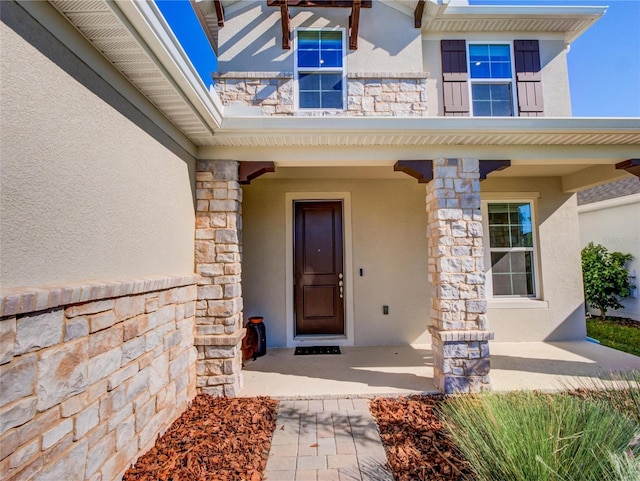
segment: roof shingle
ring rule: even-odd
[[[633,176],[598,186],[578,192],[578,205],[584,205],[634,194],[640,193],[640,178]]]

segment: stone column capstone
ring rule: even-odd
[[[245,333],[242,314],[243,306],[241,287],[241,213],[242,191],[238,181],[238,162],[230,160],[201,160],[197,162],[196,189],[195,270],[201,277],[198,287],[196,308],[195,343],[198,352],[196,366],[198,392],[219,396],[236,396],[242,386],[242,362],[241,343]]]
[[[429,279],[432,289],[430,331],[434,356],[434,377],[437,385],[443,393],[476,392],[490,389],[490,362],[488,341],[494,337],[488,330],[486,310],[483,238],[480,206],[479,159],[446,159],[440,158],[433,161],[433,180],[427,184],[428,244],[428,264]]]

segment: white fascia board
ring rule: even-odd
[[[200,78],[196,70],[190,60],[154,2],[128,0],[124,1],[109,3],[116,13],[121,13],[129,22],[144,42],[141,46],[149,48],[158,66],[168,74],[168,79],[174,83],[178,91],[184,94],[185,98],[213,133],[221,125],[223,117],[223,106],[219,99],[211,94]]]
[[[225,117],[220,130],[224,132],[241,131],[257,131],[273,133],[333,133],[338,134],[347,132],[358,133],[391,132],[398,133],[436,132],[441,131],[451,133],[485,133],[489,134],[499,132],[528,133],[537,134],[566,132],[587,133],[631,132],[640,134],[640,118],[577,118],[527,117],[505,118],[439,117],[428,118],[358,117],[292,117]]]

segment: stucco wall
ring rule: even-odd
[[[610,315],[622,316],[640,320],[640,300],[637,296],[640,289],[640,281],[638,277],[640,273],[640,194],[585,205],[578,208],[579,215],[581,247],[585,247],[589,242],[603,245],[610,251],[615,251],[632,254],[634,258],[627,266],[631,275],[635,270],[634,284],[638,287],[635,298],[629,297],[622,300],[623,309],[608,311]]]
[[[544,117],[571,116],[571,107],[567,64],[564,40],[544,40],[539,41],[541,62],[544,110]],[[440,38],[428,38],[423,41],[423,57],[424,71],[429,72],[429,79],[427,83],[427,97],[429,101],[429,116],[440,116],[444,115],[442,99],[442,72],[440,42]],[[528,33],[501,34],[497,36],[491,36],[476,34],[462,34],[449,36],[446,38],[464,39],[471,41],[486,41],[491,42],[500,41],[511,42],[515,39],[537,39],[536,35]]]
[[[14,6],[7,4],[7,23],[3,12],[0,55],[1,75],[0,97],[2,158],[0,181],[0,284],[5,287],[57,284],[94,279],[117,279],[193,272],[194,204],[192,190],[195,162],[185,154],[175,153],[153,135],[116,109],[127,102],[36,22]],[[139,115],[135,107],[127,104],[126,108]]]
[[[354,278],[353,295],[355,318],[355,345],[387,345],[430,342],[427,332],[429,297],[427,278],[426,220],[425,209],[425,187],[412,179],[269,179],[265,176],[244,187],[243,208],[243,288],[245,317],[256,315],[264,316],[268,332],[267,338],[269,346],[284,346],[286,342],[285,283],[285,192],[351,192]],[[389,315],[383,315],[382,305],[389,305]],[[358,276],[362,267],[364,276]]]
[[[513,193],[514,198],[523,197],[519,193],[538,193],[540,197],[535,200],[535,214],[538,224],[538,265],[540,276],[541,302],[528,303],[524,301],[516,308],[510,303],[489,300],[488,318],[490,330],[495,332],[495,341],[583,340],[586,336],[580,255],[580,245],[576,199],[575,195],[562,192],[560,178],[489,178],[481,184],[483,200],[495,198],[492,193]]]
[[[247,3],[239,8],[228,9],[225,16],[225,26],[219,30],[218,72],[239,71],[294,72],[294,49],[283,51],[281,40],[280,9],[266,6],[266,2]],[[391,72],[404,73],[421,71],[422,62],[420,30],[413,28],[413,18],[375,0],[371,8],[361,8],[358,50],[347,50],[347,67],[349,72]],[[322,8],[309,10],[290,8],[292,31],[299,27],[310,28],[323,28],[342,27],[348,36],[348,18],[351,12],[350,8]]]
[[[560,40],[539,40],[542,71],[542,79],[544,110],[544,117],[572,116],[567,60],[564,41]]]

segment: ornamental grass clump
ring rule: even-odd
[[[615,372],[609,374],[607,379],[594,378],[592,379],[582,380],[577,384],[566,383],[565,386],[570,393],[577,396],[594,401],[603,402],[609,404],[618,411],[633,419],[639,427],[640,425],[640,370],[635,370],[631,371]]]
[[[615,457],[623,470],[626,460],[633,464],[637,459],[637,447],[629,447],[640,428],[633,420],[617,411],[609,404],[567,395],[555,395],[525,392],[504,394],[491,394],[479,396],[463,396],[452,398],[441,406],[440,412],[450,436],[471,465],[476,480],[481,481],[599,481],[606,480],[613,470],[609,455],[619,456],[629,452],[631,459]]]

